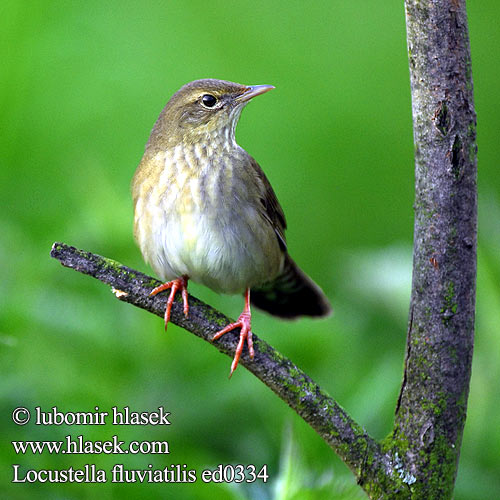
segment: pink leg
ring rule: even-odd
[[[188,276],[183,276],[180,278],[178,278],[163,284],[153,289],[150,295],[153,296],[165,290],[170,289],[171,291],[168,299],[166,304],[165,315],[165,330],[167,330],[167,326],[170,319],[170,315],[173,302],[177,291],[181,290],[184,305],[183,310],[185,316],[187,317],[189,309],[187,288],[188,280]]]
[[[231,365],[231,369],[229,377],[231,377],[237,366],[243,350],[245,339],[247,342],[250,358],[254,358],[254,353],[251,328],[250,294],[250,289],[247,288],[245,292],[245,305],[243,311],[236,322],[230,324],[223,329],[216,333],[212,339],[212,341],[216,340],[228,332],[237,328],[241,328],[240,336],[233,361]]]

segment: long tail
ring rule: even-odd
[[[318,317],[325,316],[331,313],[331,307],[328,300],[323,292],[295,263],[287,254],[283,271],[277,278],[263,287],[251,290],[250,298],[253,305],[268,312],[273,315],[285,318],[292,319],[301,316],[314,316]]]

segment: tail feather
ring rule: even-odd
[[[273,315],[285,318],[291,319],[303,316],[313,316],[320,317],[325,316],[331,313],[331,307],[328,300],[323,292],[295,263],[287,254],[283,271],[276,279],[260,288],[251,290],[250,298],[253,305],[268,312]]]

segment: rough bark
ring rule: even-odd
[[[392,446],[398,449],[406,471],[414,481],[410,488],[414,498],[451,498],[455,479],[466,412],[473,346],[475,301],[476,256],[476,128],[465,0],[406,0],[407,37],[411,82],[415,152],[415,173],[416,183],[413,276],[404,381],[397,407]]]

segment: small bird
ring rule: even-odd
[[[216,333],[212,340],[216,340],[229,331],[240,328],[240,335],[230,374],[236,369],[246,340],[250,357],[254,357],[251,327],[250,303],[276,316],[290,319],[302,316],[324,316],[330,313],[329,302],[319,287],[301,271],[288,254],[285,236],[286,223],[284,213],[268,180],[258,163],[235,142],[235,129],[242,110],[251,99],[275,88],[270,85],[246,85],[213,79],[202,79],[186,84],[171,97],[155,124],[145,148],[145,152],[132,181],[134,208],[134,235],[145,260],[165,283],[152,291],[151,295],[170,289],[165,312],[165,329],[168,323],[175,294],[181,291],[186,318],[189,310],[187,287],[189,280],[202,284],[219,293],[244,293],[245,302],[243,311],[238,320]]]

